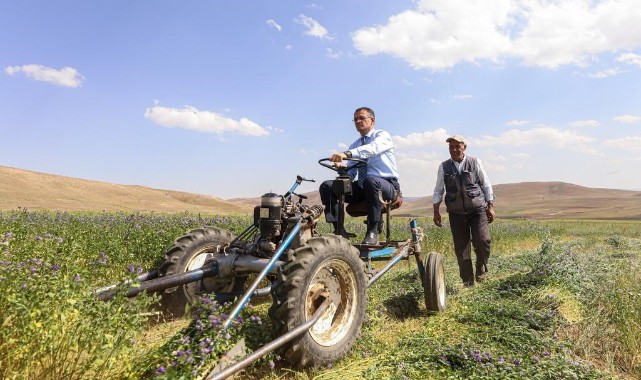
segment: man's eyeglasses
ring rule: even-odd
[[[368,119],[372,119],[372,117],[358,117],[352,120],[355,123],[361,122],[365,122]]]

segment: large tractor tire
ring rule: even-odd
[[[307,240],[306,244],[288,253],[288,260],[279,279],[272,287],[273,303],[268,312],[272,322],[272,334],[276,339],[310,319],[326,298],[331,299],[331,304],[314,326],[301,336],[286,344],[281,350],[282,355],[292,366],[300,368],[324,366],[342,357],[348,352],[359,335],[367,303],[367,283],[363,263],[359,256],[358,250],[352,246],[348,240],[336,235],[325,235]]]
[[[446,307],[445,303],[446,293],[444,268],[442,256],[436,252],[430,252],[425,259],[423,281],[424,295],[426,308],[428,313],[433,314],[444,311]]]
[[[161,276],[169,276],[175,274],[182,273],[202,267],[207,260],[218,255],[218,247],[229,243],[235,238],[230,232],[212,227],[205,227],[192,230],[186,234],[176,239],[165,255],[165,260],[161,266]],[[206,278],[202,280],[167,289],[161,293],[161,306],[164,316],[171,318],[176,318],[184,315],[188,306],[197,301],[199,296],[205,293],[232,293],[241,291],[244,284],[244,278],[230,278],[226,279]]]

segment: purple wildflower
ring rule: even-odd
[[[130,264],[128,268],[128,272],[131,273],[135,271],[135,266],[132,264]]]
[[[159,375],[165,373],[166,369],[164,366],[160,366],[156,371],[156,375]]]
[[[271,369],[273,370],[275,368],[275,364],[273,360],[270,360],[269,363],[270,370]]]
[[[514,360],[514,364],[515,366],[519,366],[521,364],[521,360],[517,358],[517,359]]]
[[[80,275],[78,274],[77,273],[74,277],[74,281],[77,282],[80,280]]]
[[[37,241],[41,241],[44,239],[40,236],[38,236],[34,239]]]

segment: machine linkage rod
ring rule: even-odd
[[[401,260],[408,257],[410,250],[409,242],[400,247],[400,252],[395,256],[379,271],[368,281],[367,287],[369,287],[375,282],[384,274],[389,270]]]
[[[206,266],[186,272],[165,277],[157,278],[141,282],[135,286],[131,286],[125,294],[126,297],[133,297],[145,291],[151,292],[170,288],[201,280],[205,277],[215,276],[218,272],[218,268],[215,264],[214,265]],[[119,290],[117,286],[112,287],[108,287],[107,290],[98,293],[99,299],[106,301],[111,299],[117,294]]]
[[[125,285],[129,285],[133,283],[146,281],[157,278],[159,274],[158,270],[151,270],[153,271],[146,272],[133,279],[126,280],[119,284],[116,284],[97,289],[95,291],[96,294],[100,296],[103,293],[107,293],[110,291],[114,291],[118,286]],[[114,295],[111,296],[110,298]]]
[[[331,303],[330,299],[326,298],[324,302],[320,306],[309,320],[285,334],[266,344],[257,350],[246,356],[242,359],[219,372],[215,373],[210,373],[204,380],[217,380],[224,379],[247,367],[262,357],[275,350],[294,339],[306,332],[312,327],[329,307]]]

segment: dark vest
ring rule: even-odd
[[[486,207],[485,195],[482,190],[477,173],[477,159],[466,155],[465,161],[461,169],[461,173],[459,174],[454,162],[450,159],[442,163],[444,173],[445,191],[445,202],[448,213],[461,214],[465,214],[477,211],[480,208]]]

